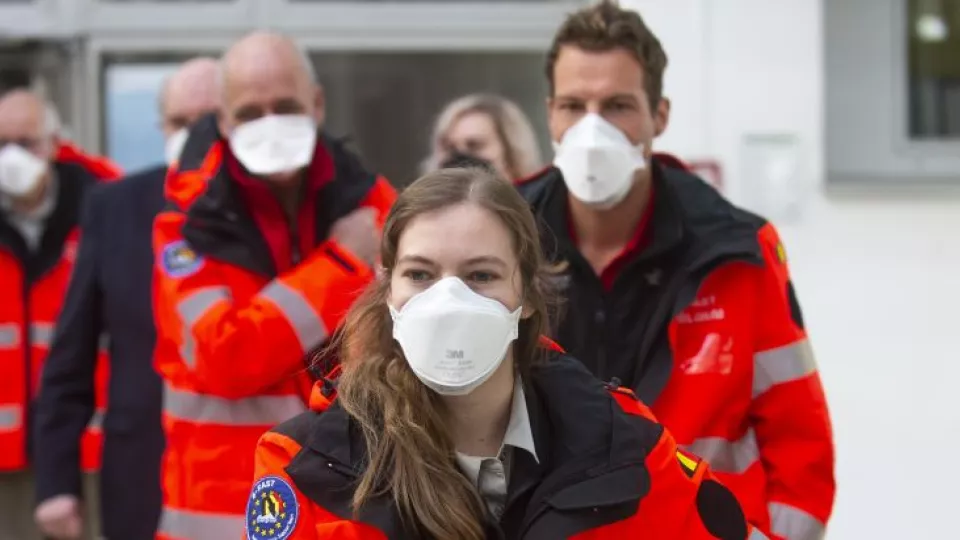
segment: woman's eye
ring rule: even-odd
[[[481,271],[477,271],[469,274],[468,279],[473,282],[480,283],[488,283],[496,279],[497,276],[493,273]]]
[[[403,275],[407,278],[413,281],[417,282],[429,280],[431,276],[428,272],[420,270],[407,270]]]

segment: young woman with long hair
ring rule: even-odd
[[[309,411],[263,435],[257,450],[257,474],[246,511],[249,540],[404,539],[467,540],[502,539],[766,539],[746,523],[736,499],[710,475],[705,463],[678,450],[672,438],[630,392],[599,381],[547,339],[546,271],[532,214],[514,188],[484,169],[444,169],[426,175],[403,192],[387,218],[382,241],[382,276],[352,309],[334,344],[343,364],[340,376],[317,384]]]

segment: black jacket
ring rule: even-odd
[[[547,257],[555,262],[567,262],[567,269],[557,279],[557,286],[565,301],[557,336],[557,342],[603,380],[617,378],[634,391],[643,402],[652,404],[665,386],[674,364],[667,336],[667,327],[671,320],[694,300],[701,283],[710,272],[726,262],[739,261],[762,265],[763,259],[757,235],[765,223],[763,219],[735,207],[699,178],[682,170],[663,166],[655,158],[653,166],[654,200],[649,245],[622,269],[610,291],[606,291],[596,273],[580,253],[571,237],[567,211],[568,191],[559,170],[552,167],[517,187],[537,215]]]
[[[156,168],[92,189],[84,210],[81,240],[74,271],[44,370],[37,407],[36,449],[37,501],[59,494],[80,494],[79,437],[94,411],[94,372],[100,333],[109,335],[110,373],[108,408],[103,424],[104,444],[100,491],[103,533],[108,539],[142,540],[153,539],[160,508],[159,469],[164,437],[160,426],[161,385],[151,363],[155,338],[152,308],[152,221],[163,205],[164,168]]]
[[[612,394],[616,390],[592,377],[577,360],[554,352],[548,361],[531,369],[523,384],[538,461],[526,452],[515,452],[503,515],[496,521],[488,516],[487,539],[563,539],[644,514],[646,519],[626,526],[628,537],[640,527],[654,538],[665,538],[661,531],[648,530],[663,522],[671,530],[703,531],[694,538],[745,539],[748,527],[735,497],[705,472],[683,471],[672,458],[677,448],[661,426],[645,413],[627,413]],[[336,401],[323,412],[307,412],[275,428],[260,441],[277,441],[286,448],[299,447],[287,463],[272,463],[268,468],[281,468],[304,498],[323,510],[313,514],[360,522],[374,527],[390,540],[422,538],[422,534],[403,523],[391,496],[380,496],[363,507],[355,519],[351,505],[354,487],[368,455],[360,430]],[[666,515],[649,515],[647,508],[666,510]],[[658,497],[655,502],[643,504],[647,496]],[[678,524],[690,521],[696,524],[686,529]],[[314,538],[308,531],[302,538]],[[632,395],[625,398],[635,404]],[[302,525],[309,530],[313,523]]]

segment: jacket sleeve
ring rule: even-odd
[[[34,435],[34,459],[37,478],[37,501],[41,502],[51,497],[62,494],[81,495],[80,458],[80,439],[95,410],[95,392],[94,379],[98,356],[99,338],[102,331],[100,302],[101,298],[98,276],[99,217],[105,211],[101,187],[94,187],[87,197],[81,222],[81,236],[78,253],[62,309],[57,322],[54,338],[43,368],[39,393],[36,403],[36,423]]]
[[[375,276],[363,262],[333,240],[326,240],[301,264],[271,281],[248,300],[233,300],[230,278],[224,274],[224,266],[191,252],[180,233],[184,218],[179,212],[168,211],[159,215],[155,224],[154,239],[157,261],[155,308],[159,347],[172,346],[178,350],[179,361],[194,375],[197,390],[235,399],[256,395],[306,367],[307,356],[325,341],[339,324],[353,302]],[[384,215],[395,196],[392,188],[381,179],[361,206],[372,206]],[[158,354],[158,368],[163,375],[171,354]]]
[[[789,273],[785,250],[774,227],[768,224],[758,233],[766,264],[759,284],[762,307],[757,313],[754,356],[753,399],[750,410],[750,420],[757,437],[761,460],[768,479],[767,490],[772,534],[787,540],[811,540],[823,538],[826,523],[831,513],[835,495],[834,462],[834,446],[827,404],[811,346],[804,328],[803,317]]]
[[[290,536],[284,537],[290,540],[331,540],[348,538],[379,539],[386,540],[385,536],[372,526],[343,519],[316,504],[299,491],[285,469],[300,450],[300,445],[290,438],[277,432],[267,432],[261,438],[256,448],[254,481],[249,500],[255,500],[255,496],[261,496],[264,491],[277,487],[276,492],[295,496],[298,509],[298,514]],[[255,507],[246,509],[246,516],[256,516],[260,509]],[[253,525],[248,521],[248,529]]]
[[[706,462],[695,456],[679,449],[672,435],[663,426],[656,425],[661,431],[657,442],[644,461],[649,476],[650,488],[641,501],[630,530],[642,531],[644,537],[653,540],[769,540],[767,536],[747,522],[745,515],[735,496],[713,476]],[[657,422],[650,410],[628,390],[617,390],[613,394],[617,402],[628,413],[644,417],[652,422]]]

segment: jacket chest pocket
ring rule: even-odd
[[[591,539],[591,531],[619,522],[629,523],[629,518],[637,513],[641,499],[649,489],[649,474],[641,463],[616,469],[566,488],[549,497],[546,510],[533,521],[531,526],[523,536],[523,540],[552,540],[563,538]]]

